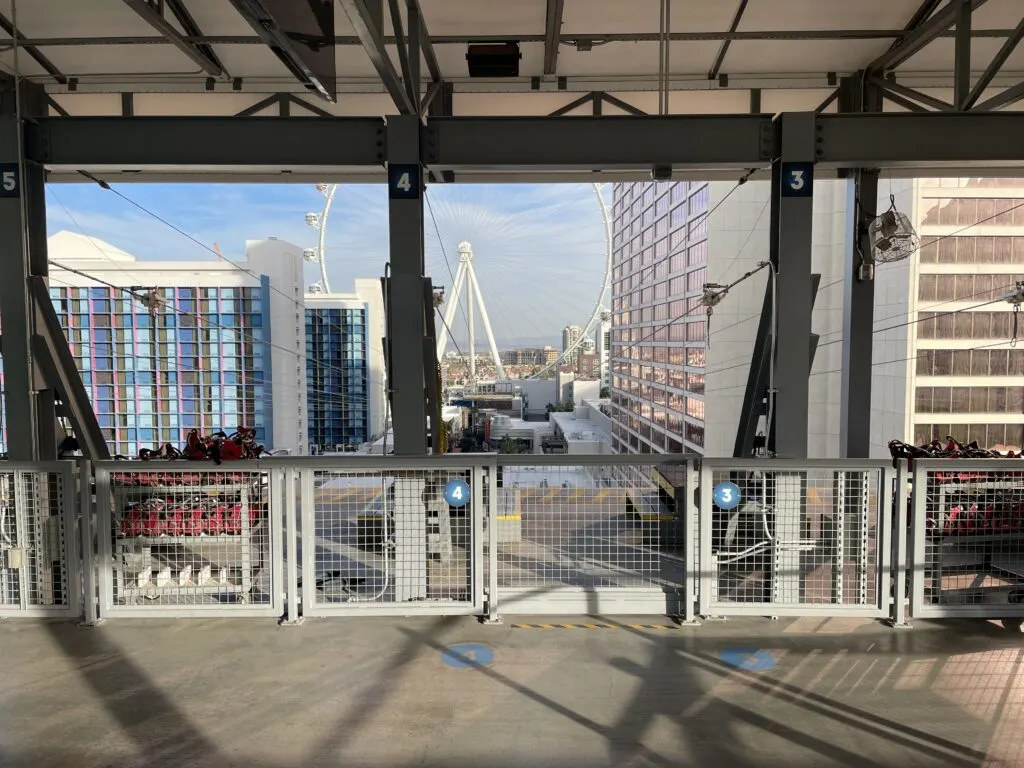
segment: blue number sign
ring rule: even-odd
[[[453,507],[461,507],[466,505],[470,499],[470,487],[463,479],[453,479],[448,482],[445,488],[444,497],[448,504]]]
[[[742,495],[739,488],[736,484],[729,482],[723,482],[716,485],[713,490],[713,501],[716,506],[723,510],[730,510],[739,505],[742,499]]]
[[[0,163],[0,198],[16,198],[20,196],[20,177],[18,164],[14,163]]]
[[[389,199],[418,199],[420,195],[421,183],[421,171],[420,166],[413,164],[390,164],[388,168],[389,184]]]
[[[813,193],[813,184],[814,164],[810,162],[789,162],[782,163],[781,170],[782,177],[781,186],[781,197],[811,197]]]

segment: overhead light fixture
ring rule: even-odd
[[[518,42],[511,41],[504,43],[468,44],[466,57],[470,77],[485,78],[518,77],[520,61],[522,57]]]

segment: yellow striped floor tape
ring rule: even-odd
[[[589,630],[600,629],[638,629],[661,630],[672,630],[678,628],[674,625],[652,624],[607,624],[603,623],[585,624],[532,624],[519,623],[510,625],[515,629],[540,629],[544,630],[561,629],[585,629]]]

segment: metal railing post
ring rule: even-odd
[[[891,623],[894,628],[910,627],[906,614],[908,574],[908,508],[907,489],[909,478],[907,462],[900,459],[897,467],[893,491],[895,508],[895,516],[894,528],[891,534],[893,538],[891,548],[895,562],[891,571],[894,581],[892,588],[893,604]]]
[[[98,607],[97,581],[96,577],[97,559],[93,520],[94,510],[92,493],[93,473],[91,461],[82,460],[78,462],[78,493],[80,525],[80,542],[83,606],[84,612],[82,626],[94,626],[100,623]]]
[[[684,551],[686,566],[686,583],[684,591],[684,614],[680,623],[687,625],[699,625],[696,616],[698,595],[702,592],[700,588],[701,548],[700,528],[696,494],[701,487],[700,480],[700,472],[694,460],[686,460],[686,473],[685,496],[683,501],[684,523]]]
[[[282,483],[284,496],[285,510],[284,535],[286,546],[285,563],[286,613],[281,626],[299,626],[304,618],[299,614],[298,559],[298,534],[296,500],[296,469],[289,467],[283,471],[284,478]],[[280,499],[280,493],[271,492],[271,499]],[[274,551],[280,553],[280,545],[274,546]],[[281,471],[279,470],[271,475],[280,477]]]
[[[486,528],[488,541],[486,562],[487,574],[487,607],[484,622],[490,624],[500,624],[502,620],[499,613],[498,596],[498,511],[499,507],[498,500],[499,490],[497,486],[497,459],[493,463],[489,463],[483,470],[487,476],[488,497],[485,511],[487,522]]]
[[[717,570],[714,566],[713,543],[713,532],[712,470],[702,462],[699,474],[699,504],[697,509],[699,534],[698,579],[699,615],[705,618],[712,616],[711,606],[716,590]]]

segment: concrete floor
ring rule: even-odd
[[[481,625],[469,618],[322,620],[287,629],[259,620],[127,621],[86,629],[65,624],[12,621],[0,623],[0,767],[160,766],[274,768],[404,766],[493,768],[691,766],[1024,766],[1024,637],[987,622],[916,623],[914,630],[890,630],[874,622],[837,619],[735,620],[692,628],[646,629],[627,625],[652,619],[600,619],[613,629],[547,629]],[[469,655],[444,655],[445,649],[460,643],[484,644]]]

